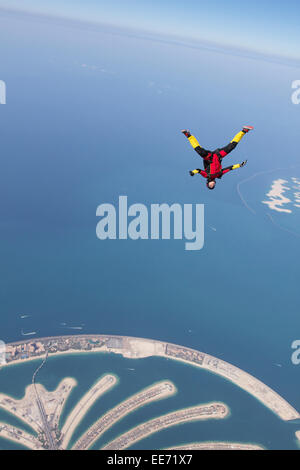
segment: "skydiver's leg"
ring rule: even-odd
[[[238,143],[239,143],[246,133],[244,131],[240,131],[239,133],[235,135],[235,136],[229,144],[220,149],[219,149],[221,157],[223,158],[227,155],[233,150],[234,150]]]
[[[247,133],[254,128],[251,126],[244,126],[242,130],[238,133],[235,136],[230,143],[226,146],[220,149],[219,150],[222,158],[228,154],[234,149],[244,136]]]
[[[188,139],[191,145],[196,152],[204,159],[208,156],[209,152],[209,151],[201,147],[199,143],[196,138],[192,135],[190,133],[188,130],[183,130],[182,132]]]

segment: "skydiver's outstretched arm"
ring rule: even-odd
[[[201,147],[199,143],[196,138],[192,135],[190,133],[188,130],[183,130],[182,132],[188,139],[190,143],[193,148],[202,158],[206,158],[208,156],[209,152],[209,151]]]
[[[194,176],[195,174],[199,174],[204,177],[207,178],[208,176],[207,172],[203,170],[199,169],[194,169],[196,170],[193,170],[189,172],[191,176]]]
[[[239,143],[246,133],[253,129],[253,127],[251,126],[244,126],[243,130],[241,131],[237,134],[235,136],[229,144],[219,150],[220,154],[222,158],[229,154],[237,145]]]
[[[232,165],[223,169],[222,172],[222,176],[226,173],[228,173],[230,171],[243,167],[245,164],[246,166],[247,160],[243,161],[242,163],[238,164]]]

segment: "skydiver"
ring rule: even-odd
[[[206,178],[206,187],[211,190],[215,188],[216,184],[216,178],[221,179],[224,174],[230,171],[243,167],[248,162],[246,160],[239,164],[232,165],[222,169],[222,159],[234,149],[244,136],[247,133],[251,130],[253,130],[253,126],[244,126],[242,130],[235,136],[229,144],[222,148],[212,151],[202,148],[195,137],[186,129],[181,131],[188,139],[191,145],[198,154],[203,158],[204,170],[198,168],[189,172],[191,176],[198,174]]]

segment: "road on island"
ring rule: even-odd
[[[50,450],[55,450],[57,447],[54,440],[50,429],[49,426],[46,413],[42,402],[39,396],[35,382],[36,377],[41,368],[43,367],[47,360],[48,356],[48,350],[47,350],[45,358],[42,363],[36,370],[33,375],[32,380],[32,384],[34,388],[36,396],[38,408],[40,413],[43,426],[43,428],[48,444]]]

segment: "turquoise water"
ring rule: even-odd
[[[108,410],[133,394],[159,380],[166,379],[171,380],[178,389],[177,395],[150,404],[131,414],[116,424],[97,441],[93,448],[99,448],[107,442],[140,423],[166,413],[182,408],[212,401],[221,401],[228,405],[231,412],[229,417],[223,420],[182,424],[157,433],[134,445],[134,449],[153,449],[199,441],[214,440],[251,443],[256,443],[270,449],[282,448],[289,449],[297,448],[294,434],[300,423],[285,423],[255,399],[229,382],[215,375],[191,366],[160,358],[150,358],[135,360],[126,359],[112,354],[84,354],[50,358],[38,375],[37,382],[42,384],[49,390],[55,389],[63,377],[75,377],[79,383],[73,390],[64,408],[60,423],[62,425],[67,416],[77,402],[101,375],[112,372],[119,377],[119,382],[115,387],[100,398],[90,410],[74,433],[71,444],[97,419]],[[30,383],[32,374],[38,365],[39,360],[19,366],[13,366],[0,370],[1,391],[20,399],[24,390],[24,386]],[[23,424],[0,410],[0,419],[24,428]],[[0,449],[14,448],[16,447],[1,438]],[[16,383],[16,373],[19,377]]]

